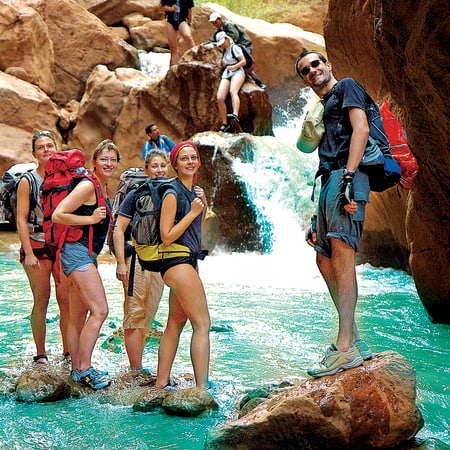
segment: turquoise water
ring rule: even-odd
[[[305,368],[319,358],[321,348],[334,339],[336,315],[310,256],[305,255],[305,264],[292,268],[274,255],[238,254],[217,254],[204,261],[200,268],[208,297],[213,325],[231,327],[232,332],[211,332],[211,378],[215,385],[214,393],[220,404],[220,410],[195,419],[171,417],[161,412],[137,413],[129,407],[99,403],[95,398],[73,399],[47,404],[20,404],[9,398],[0,399],[0,448],[55,448],[151,449],[156,448],[201,449],[208,429],[234,418],[235,399],[247,389],[262,384],[288,379],[296,382],[306,378]],[[401,272],[389,269],[378,269],[367,265],[358,267],[361,291],[357,316],[361,331],[374,351],[396,350],[412,362],[417,372],[417,402],[425,419],[425,426],[419,436],[423,438],[433,438],[450,445],[448,431],[450,420],[449,367],[450,330],[448,326],[431,324],[418,298],[411,278]],[[26,276],[12,254],[2,255],[0,266],[0,354],[2,371],[15,372],[34,355],[28,317],[31,303]],[[98,340],[100,344],[113,332],[111,325],[120,325],[122,312],[120,285],[114,278],[115,266],[105,262],[101,267],[110,305],[110,315],[102,330],[105,335]],[[97,364],[115,374],[127,367],[125,353],[115,354],[97,347],[95,354]],[[52,298],[49,310],[48,337],[51,360],[60,356],[61,346],[58,334],[56,301]],[[191,372],[188,350],[190,332],[183,333],[173,372],[180,374]],[[144,360],[146,367],[155,370],[157,346],[154,342],[147,345]],[[167,291],[155,319],[164,323],[167,312]],[[253,268],[251,277],[242,275],[249,267]],[[305,273],[307,265],[311,270]]]
[[[200,273],[205,286],[213,325],[229,331],[211,333],[211,364],[210,377],[214,384],[213,394],[220,404],[220,409],[197,418],[181,418],[168,416],[161,412],[134,412],[131,407],[100,403],[97,398],[72,399],[46,404],[22,404],[7,396],[0,399],[0,449],[201,449],[209,429],[236,417],[235,403],[246,389],[284,380],[299,382],[306,379],[306,368],[321,357],[322,349],[335,339],[337,317],[323,281],[315,265],[314,252],[304,243],[304,225],[314,208],[310,201],[312,174],[317,163],[314,158],[299,154],[292,146],[291,128],[279,128],[277,138],[255,138],[255,162],[251,165],[235,162],[234,171],[245,183],[248,196],[257,207],[262,226],[269,234],[263,238],[270,243],[267,254],[231,254],[217,250],[200,264]],[[411,277],[402,272],[363,265],[357,267],[360,292],[356,318],[362,335],[374,351],[394,350],[400,353],[413,364],[417,372],[417,403],[425,419],[425,425],[418,437],[428,440],[427,448],[444,448],[450,445],[449,427],[450,421],[450,326],[431,324],[419,299]],[[17,236],[3,233],[0,237],[2,252],[0,256],[0,368],[4,373],[18,373],[31,361],[34,351],[29,321],[31,294],[25,274],[18,262]],[[116,375],[127,368],[126,352],[113,353],[99,347],[122,322],[122,289],[115,277],[115,264],[107,260],[99,265],[111,309],[94,353],[94,364]],[[58,310],[53,296],[48,311],[47,342],[51,361],[60,358],[62,353],[57,320]],[[189,355],[190,328],[186,326],[174,364],[174,374],[192,373]],[[145,348],[144,366],[155,372],[157,360],[157,342],[151,341]],[[164,324],[167,316],[167,289],[155,319]]]

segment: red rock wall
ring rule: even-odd
[[[390,98],[398,106],[399,118],[407,133],[409,144],[419,164],[419,174],[406,202],[406,235],[408,248],[410,253],[409,262],[419,295],[433,320],[442,323],[450,323],[449,225],[450,181],[448,174],[449,150],[448,141],[449,81],[447,64],[448,58],[448,7],[446,2],[429,0],[330,0],[328,16],[324,24],[327,51],[337,77],[349,76],[358,79],[378,101],[384,96]],[[380,195],[380,200],[372,198],[372,207],[383,208],[382,203],[390,193]],[[390,226],[393,236],[400,234],[401,223]]]

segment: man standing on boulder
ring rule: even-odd
[[[158,126],[153,123],[148,125],[145,129],[145,131],[149,138],[144,144],[142,151],[142,160],[145,161],[146,154],[153,149],[159,149],[163,150],[166,154],[169,159],[170,153],[175,144],[171,139],[164,135],[161,135]]]
[[[312,230],[308,237],[308,243],[314,247],[317,254],[317,265],[327,285],[339,317],[339,329],[336,342],[327,348],[322,362],[307,370],[308,374],[316,378],[328,375],[333,375],[343,370],[360,366],[364,360],[371,358],[372,353],[365,342],[360,338],[354,318],[357,299],[357,284],[355,266],[355,252],[358,251],[364,223],[365,204],[369,201],[369,186],[368,175],[357,170],[369,137],[369,126],[366,113],[366,106],[370,98],[364,89],[352,79],[346,78],[338,82],[332,72],[332,66],[321,53],[313,51],[304,51],[296,61],[296,70],[304,85],[312,88],[324,105],[323,117],[325,132],[319,146],[319,170],[316,176],[321,176],[321,188],[318,209],[317,230]]]
[[[216,29],[212,38],[205,42],[207,44],[216,43],[217,41],[216,37],[219,32],[223,31],[232,39],[234,43],[246,49],[251,56],[253,48],[252,42],[250,38],[241,27],[229,21],[223,20],[219,14],[214,12],[209,16],[209,22],[213,24]],[[262,89],[265,89],[266,87],[256,75],[252,70],[248,75],[253,79],[256,85]]]

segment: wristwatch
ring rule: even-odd
[[[354,178],[355,176],[355,172],[352,172],[347,169],[344,169],[343,173],[343,177],[349,177]]]

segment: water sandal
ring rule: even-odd
[[[227,118],[232,121],[238,124],[239,125],[240,125],[240,121],[238,117],[235,113],[230,113],[232,114],[227,114]]]
[[[43,355],[38,355],[33,357],[33,362],[37,363],[38,364],[47,364],[48,362],[48,358],[46,354],[41,354]],[[40,361],[41,359],[45,359],[47,361]]]
[[[219,132],[230,132],[232,131],[232,127],[228,124],[222,124],[219,130]]]

